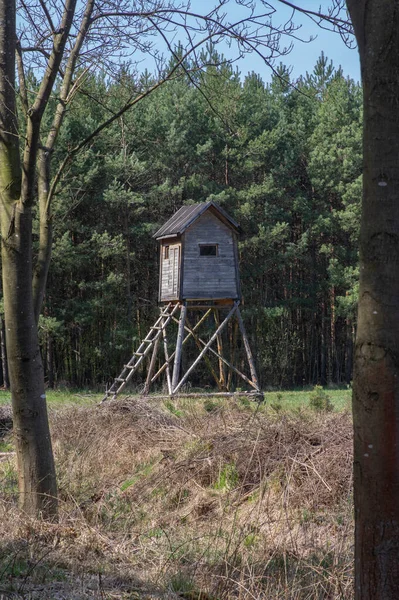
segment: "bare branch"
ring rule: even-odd
[[[218,118],[224,125],[229,132],[232,133],[231,129],[229,125],[215,108],[210,100],[204,92],[202,88],[197,83],[190,72],[185,66],[183,61],[181,65],[183,69],[190,81],[203,97],[211,109]],[[150,19],[154,26],[158,31],[158,32],[164,40],[172,56],[173,56],[177,62],[179,58],[178,56],[171,46],[171,45],[163,31]],[[190,41],[192,48],[192,53],[196,58],[196,51],[193,47],[192,42],[190,37]]]
[[[44,0],[39,0],[41,6],[48,22],[50,26],[50,28],[53,34],[55,33],[55,28],[50,14],[48,10]]]
[[[186,52],[179,60],[167,75],[167,76],[157,82],[144,92],[140,94],[133,99],[127,102],[119,111],[115,113],[108,119],[101,124],[83,140],[73,148],[69,152],[62,162],[52,182],[48,197],[48,204],[50,203],[54,194],[63,172],[65,168],[76,154],[87,145],[105,129],[111,125],[116,120],[129,110],[136,104],[145,98],[157,89],[167,81],[172,79],[174,74],[184,62],[187,58],[190,52]],[[199,42],[197,46],[201,45],[204,42]]]
[[[46,143],[47,148],[51,151],[53,148],[57,138],[65,113],[66,104],[70,99],[73,93],[74,87],[71,89],[74,72],[78,57],[88,30],[90,21],[94,6],[94,0],[87,0],[85,11],[79,30],[79,34],[76,38],[75,43],[69,57],[66,67],[60,94],[59,101],[54,117],[52,125]],[[79,85],[79,77],[75,85]]]
[[[39,140],[41,119],[48,102],[63,55],[65,47],[74,17],[77,0],[67,0],[66,2],[60,30],[54,34],[54,40],[53,49],[48,61],[45,73],[34,103],[28,111],[27,132],[23,160],[21,198],[22,202],[28,204],[33,203],[35,170],[37,152]]]
[[[27,92],[25,75],[23,63],[22,53],[21,46],[18,39],[16,42],[16,59],[17,69],[19,81],[19,95],[20,93],[22,108],[26,117],[28,114],[28,99]]]
[[[354,33],[353,29],[346,6],[345,0],[333,0],[333,4],[327,12],[316,11],[301,7],[301,6],[287,0],[277,0],[281,4],[290,7],[294,13],[298,12],[303,14],[310,18],[316,25],[322,29],[338,32],[346,45],[351,48],[355,46]],[[339,16],[342,12],[346,12],[346,18],[344,19]],[[332,29],[326,25],[332,25]]]

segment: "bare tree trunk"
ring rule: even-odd
[[[347,0],[359,47],[364,95],[364,155],[363,198],[360,243],[360,286],[357,337],[355,347],[354,393],[353,400],[354,434],[355,566],[355,599],[360,600],[397,600],[399,593],[399,322],[399,168],[398,162],[399,150],[399,17],[398,4],[389,0]]]
[[[0,197],[0,213],[2,244],[2,269],[5,321],[7,333],[6,341],[11,388],[21,508],[30,515],[42,514],[46,519],[55,515],[57,510],[57,491],[45,396],[43,371],[33,307],[32,284],[32,215],[28,196],[25,203],[21,201],[21,185],[29,170],[21,170],[19,152],[15,100],[15,3],[8,0],[0,0]]]
[[[41,149],[38,154],[38,184],[39,206],[39,244],[38,255],[33,273],[33,299],[36,323],[38,322],[44,297],[51,258],[52,244],[52,224],[51,205],[49,202],[49,191],[50,169],[48,152],[45,152]]]
[[[3,283],[7,337],[7,350],[12,396],[14,427],[18,467],[20,506],[24,511],[33,516],[40,514],[47,517],[55,514],[57,509],[57,489],[45,398],[43,371],[33,307],[31,279],[32,271],[31,242],[31,214],[29,209],[25,210],[18,204],[14,204],[15,210],[12,220],[7,218],[7,210],[1,207]],[[13,234],[7,237],[7,224],[13,223]]]
[[[7,361],[6,344],[5,337],[6,339],[5,330],[5,325],[4,318],[0,317],[1,326],[0,331],[0,335],[1,357],[2,366],[3,380],[3,385],[5,389],[9,389],[10,386],[9,381],[8,365]]]

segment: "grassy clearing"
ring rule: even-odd
[[[47,390],[46,394],[48,405],[55,408],[72,405],[77,406],[87,406],[94,405],[101,401],[104,394],[90,391],[77,391],[66,388],[51,390]],[[310,387],[306,389],[293,391],[274,391],[265,393],[265,405],[286,410],[299,409],[309,406],[313,388]],[[351,389],[347,388],[340,389],[326,389],[325,392],[330,398],[335,410],[339,411],[346,410],[350,410],[351,404]],[[0,390],[0,406],[11,403],[11,396],[10,391]],[[210,402],[214,401],[211,397]]]
[[[47,402],[50,407],[57,407],[74,405],[79,406],[89,406],[100,402],[104,394],[100,393],[96,393],[89,391],[77,391],[66,389],[62,389],[46,390],[46,396]],[[11,403],[11,393],[7,390],[0,390],[0,405],[6,405]]]
[[[164,402],[135,398],[108,403],[100,407],[71,405],[63,410],[50,410],[60,494],[60,523],[48,524],[23,518],[16,509],[16,486],[14,456],[0,462],[0,477],[3,483],[0,496],[0,589],[13,590],[15,598],[54,600],[160,598],[196,600],[236,599],[293,600],[352,599],[352,530],[351,471],[352,434],[350,414],[344,410],[312,410],[308,407],[310,392],[297,404],[289,392],[283,398],[270,394],[265,405],[257,405],[244,399],[178,399]],[[342,406],[347,396],[334,390],[330,399],[335,406]],[[286,402],[290,409],[277,406]]]
[[[265,402],[270,406],[276,406],[281,405],[281,408],[285,410],[299,409],[305,407],[309,407],[314,388],[310,388],[305,390],[295,391],[291,391],[269,392],[265,394]],[[351,400],[352,390],[346,387],[341,389],[324,389],[325,394],[329,397],[335,411],[351,411]]]

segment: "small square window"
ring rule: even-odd
[[[164,247],[164,259],[169,259],[169,245],[168,245]]]
[[[216,244],[200,244],[199,249],[200,247],[200,256],[217,256],[218,254],[218,245]]]

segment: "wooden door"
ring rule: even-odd
[[[171,245],[169,249],[170,257],[170,263],[171,285],[172,297],[178,297],[179,283],[179,277],[180,255],[180,245]]]

